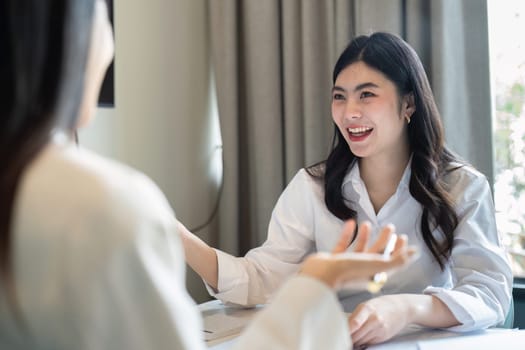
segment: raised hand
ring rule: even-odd
[[[364,224],[360,227],[355,243],[356,251],[352,252],[346,252],[347,247],[352,240],[355,230],[355,221],[349,220],[344,226],[339,240],[331,253],[320,253],[314,254],[307,258],[301,269],[301,273],[317,278],[335,289],[353,284],[362,285],[363,281],[368,281],[377,273],[385,271],[391,271],[406,264],[415,253],[414,248],[407,248],[406,239],[401,239],[396,245],[392,254],[386,257],[378,252],[386,247],[387,238],[394,234],[393,227],[389,226],[380,236],[378,240],[371,248],[367,248],[370,229],[369,224]]]

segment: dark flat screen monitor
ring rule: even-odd
[[[114,94],[114,59],[108,69],[105,76],[101,89],[98,102],[99,106],[104,107],[115,107]],[[113,0],[106,0],[108,5],[108,14],[112,25],[114,30]]]

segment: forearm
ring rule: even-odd
[[[216,251],[198,237],[186,229],[183,225],[179,223],[179,231],[181,236],[181,240],[184,248],[185,258],[188,265],[209,285],[214,289],[217,290],[218,282],[218,266]]]
[[[446,328],[459,325],[459,323],[450,310],[439,298],[429,295],[404,294],[403,296],[406,300],[409,312],[409,323],[417,324],[425,327],[438,328]]]

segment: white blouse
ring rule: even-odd
[[[498,325],[504,321],[510,303],[512,283],[512,274],[510,266],[496,229],[494,209],[490,188],[484,176],[470,167],[465,166],[449,174],[447,180],[450,187],[450,194],[455,202],[459,223],[454,233],[454,242],[450,260],[442,271],[422,239],[420,228],[422,207],[409,193],[410,163],[405,171],[396,192],[376,214],[370,200],[356,163],[345,177],[342,187],[343,193],[349,204],[357,213],[358,221],[370,220],[373,228],[372,239],[378,236],[380,228],[390,223],[395,225],[397,233],[407,234],[410,244],[417,246],[420,254],[415,262],[389,279],[380,294],[413,293],[433,294],[448,306],[461,325],[449,329],[466,331]],[[342,221],[329,212],[324,202],[324,190],[322,182],[314,180],[303,168],[295,176],[279,198],[272,214],[266,242],[260,247],[252,249],[242,258],[237,258],[217,250],[219,269],[218,294],[208,287],[209,293],[226,302],[242,305],[266,303],[285,280],[296,272],[307,254],[317,251],[330,251],[335,246],[343,225]],[[346,312],[350,312],[360,303],[374,296],[367,292],[344,290],[339,296]]]
[[[185,289],[185,264],[174,215],[163,194],[147,177],[125,166],[72,146],[50,145],[29,165],[20,184],[14,208],[13,231],[14,285],[23,328],[15,320],[8,305],[4,287],[0,286],[0,349],[76,349],[80,350],[127,349],[205,349],[199,312]],[[283,287],[274,304],[259,313],[252,324],[234,345],[234,349],[309,349],[323,347],[346,350],[351,347],[347,321],[334,293],[319,281],[306,277],[296,277]]]

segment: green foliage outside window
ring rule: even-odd
[[[525,277],[525,36],[517,33],[525,33],[525,2],[520,0],[506,1],[504,6],[497,0],[488,0],[491,71],[493,77],[492,90],[494,98],[493,131],[493,136],[495,160],[495,178],[494,189],[497,225],[502,238],[511,259],[515,276]]]
[[[525,84],[516,82],[506,89],[501,89],[496,92],[496,109],[494,133],[496,179],[495,184],[495,194],[498,226],[513,261],[513,267],[515,275],[525,276],[525,117],[524,113],[525,95]]]

